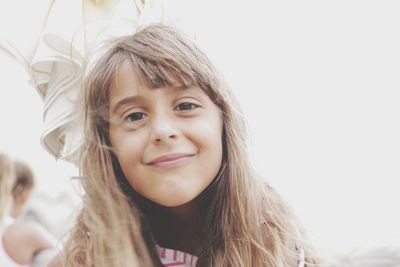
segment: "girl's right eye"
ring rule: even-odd
[[[131,113],[125,117],[124,116],[124,121],[131,122],[133,122],[141,120],[145,118],[146,116],[146,114],[141,112],[135,112]]]

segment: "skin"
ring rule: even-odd
[[[118,159],[124,174],[132,188],[145,198],[165,207],[177,207],[189,202],[198,196],[211,182],[217,174],[221,164],[222,156],[222,120],[219,110],[204,92],[199,87],[181,88],[171,87],[152,89],[139,85],[133,69],[130,62],[126,61],[121,65],[116,78],[119,84],[113,84],[109,93],[111,122],[109,131],[111,144]],[[159,165],[150,163],[162,156],[169,155],[180,152],[185,156],[180,163]],[[125,103],[120,106],[121,101]]]
[[[55,248],[56,242],[54,238],[42,227],[35,223],[15,223],[6,228],[4,232],[3,240],[3,244],[10,257],[15,261],[23,265],[30,264],[35,256],[43,250],[53,248]]]
[[[204,92],[198,87],[167,87],[151,89],[139,84],[135,73],[129,61],[124,61],[116,75],[116,81],[109,89],[110,115],[111,121],[109,131],[110,141],[125,176],[132,188],[142,197],[152,203],[152,211],[148,215],[149,223],[153,234],[159,245],[184,251],[197,255],[201,249],[201,219],[208,201],[200,195],[214,179],[220,169],[222,158],[222,132],[223,124],[221,114],[218,108]],[[167,155],[175,155],[179,152],[179,159],[160,163],[153,163],[160,157]]]

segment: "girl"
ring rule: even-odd
[[[304,260],[308,267],[315,260],[287,206],[274,190],[255,174],[248,159],[243,118],[231,93],[207,58],[192,41],[171,27],[156,24],[144,27],[131,36],[122,37],[99,59],[85,79],[84,86],[85,141],[81,159],[82,182],[86,192],[81,213],[59,262],[51,266],[120,266],[230,266],[243,267],[266,266],[304,266]]]
[[[12,204],[13,197],[12,192],[16,174],[14,162],[4,154],[0,156],[0,266],[15,267],[42,266],[46,266],[55,253],[55,240],[46,230],[37,224],[29,223],[16,223],[9,215]],[[19,168],[19,164],[16,166]]]

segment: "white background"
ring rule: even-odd
[[[236,93],[248,120],[251,132],[251,150],[257,169],[291,204],[319,247],[338,252],[344,252],[359,246],[400,245],[400,190],[398,184],[400,177],[400,6],[396,1],[215,1],[183,1],[170,1],[172,10],[177,12],[188,29],[195,29],[200,44],[214,61]],[[62,190],[73,191],[68,177],[74,172],[68,164],[56,161],[41,148],[40,143],[42,107],[39,95],[27,82],[28,77],[21,66],[0,53],[0,149],[31,163],[39,179],[38,189],[55,197]],[[2,15],[1,31],[25,30],[29,34],[29,24],[23,27],[5,22]],[[52,216],[58,216],[56,203],[52,203]],[[27,12],[34,11],[34,5],[30,4]]]

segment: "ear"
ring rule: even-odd
[[[28,189],[21,192],[21,193],[17,199],[17,201],[16,202],[21,205],[25,204],[28,200],[31,195],[31,194],[33,190],[32,189]]]

